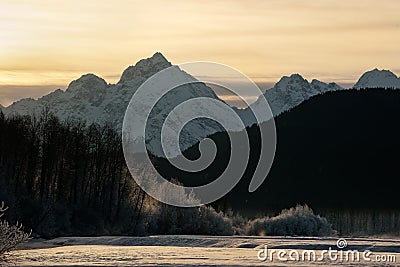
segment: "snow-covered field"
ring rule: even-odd
[[[14,252],[11,263],[14,266],[288,266],[292,265],[301,266],[319,265],[332,266],[340,265],[349,266],[400,266],[400,239],[390,238],[352,238],[346,239],[348,246],[342,249],[345,253],[348,250],[356,250],[360,252],[360,261],[352,261],[351,253],[347,262],[345,255],[340,261],[340,253],[337,260],[331,260],[327,253],[319,260],[322,250],[337,250],[337,238],[306,238],[284,237],[221,237],[199,236],[153,236],[149,237],[99,237],[95,238],[77,237],[59,238],[47,241],[39,240],[30,241],[20,250]],[[299,254],[299,261],[280,261],[277,255],[280,250],[286,251],[285,255],[281,254],[283,259],[288,259],[290,253],[296,259],[295,249]],[[268,256],[275,249],[272,262],[268,259],[264,261],[259,260],[257,256],[264,257],[265,250],[260,253],[260,249],[265,249],[266,244],[268,248]],[[308,254],[305,254],[305,261],[302,260],[302,254],[304,250],[316,252],[316,261],[308,261]],[[362,254],[366,249],[371,251],[367,258],[371,261],[364,260]]]

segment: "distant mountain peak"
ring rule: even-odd
[[[161,52],[156,52],[153,56],[148,59],[152,60],[154,62],[160,62],[169,63],[169,62],[164,56]]]
[[[85,89],[88,90],[97,90],[105,88],[107,84],[105,80],[91,73],[83,75],[81,77],[75,80],[70,83],[67,89],[67,91],[72,92],[79,90]]]
[[[302,80],[306,80],[298,73],[293,73],[295,74],[291,74],[290,77],[291,79]]]
[[[342,90],[343,88],[335,83],[330,83],[328,84],[315,79],[310,83],[298,73],[287,76],[282,77],[278,83],[276,83],[274,87],[266,91],[264,95],[269,103],[272,111],[273,115],[278,115],[300,104],[311,97],[320,94],[330,91]]]
[[[293,74],[292,74],[289,76],[284,76],[280,79],[282,80],[286,80],[301,81],[305,81],[307,80],[300,75],[301,74],[295,73]]]
[[[357,82],[357,83],[352,87],[356,89],[369,88],[393,88],[400,89],[400,78],[397,77],[394,73],[389,70],[382,69],[382,71],[376,68],[374,69],[366,72],[361,76]]]
[[[368,75],[378,75],[388,77],[393,77],[397,78],[397,77],[394,73],[389,70],[384,69],[380,70],[377,68],[372,69],[374,70],[368,71],[365,73],[363,74]]]
[[[302,87],[309,85],[308,81],[301,76],[302,75],[295,73],[297,74],[292,74],[289,76],[284,76],[278,81],[274,87],[275,88],[276,88],[279,90],[290,90],[298,88],[299,86]]]
[[[119,84],[133,80],[139,78],[146,79],[158,72],[173,65],[159,52],[156,52],[152,57],[140,60],[134,66],[130,66],[124,70],[118,83]]]

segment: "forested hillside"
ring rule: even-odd
[[[251,146],[251,155],[249,164],[244,176],[237,186],[226,196],[213,205],[224,209],[229,208],[249,216],[260,214],[275,214],[284,208],[292,207],[298,203],[310,205],[320,213],[327,216],[337,229],[347,233],[358,232],[390,232],[400,228],[400,203],[398,199],[400,177],[398,167],[400,160],[400,90],[368,89],[366,90],[347,90],[328,93],[314,97],[289,111],[282,114],[275,119],[277,131],[277,151],[271,171],[261,187],[253,193],[248,192],[249,183],[258,160],[260,141],[258,125],[247,129]],[[161,160],[159,164],[159,170],[172,175],[187,184],[198,185],[211,181],[220,175],[226,166],[230,151],[227,133],[219,133],[210,137],[216,142],[218,153],[212,165],[204,171],[195,174],[187,173],[177,170]],[[196,146],[185,152],[189,158],[198,158],[198,150]]]

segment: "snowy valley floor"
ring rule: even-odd
[[[15,266],[289,266],[293,265],[300,266],[322,265],[327,266],[400,266],[400,238],[350,238],[346,239],[348,247],[343,248],[344,253],[348,250],[356,250],[360,252],[361,261],[352,261],[352,257],[349,253],[349,262],[345,262],[346,256],[340,261],[340,253],[337,260],[331,260],[327,254],[319,262],[322,250],[337,249],[337,238],[256,237],[245,237],[241,236],[229,237],[194,236],[153,236],[149,237],[99,237],[95,238],[81,237],[66,237],[46,241],[40,240],[32,240],[20,250],[14,252],[10,265]],[[287,258],[290,252],[296,258],[296,253],[290,250],[297,250],[300,256],[300,261],[289,261],[285,262],[278,259],[277,252],[273,254],[273,260],[260,261],[257,256],[259,251],[268,245],[268,256],[273,249],[287,251],[283,258]],[[301,260],[303,250],[316,252],[317,261],[308,261],[307,253],[305,262]],[[362,253],[366,250],[372,251],[368,256],[369,261],[363,260]],[[264,251],[259,256],[264,257]]]

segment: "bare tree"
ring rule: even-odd
[[[30,237],[30,233],[25,233],[22,229],[22,224],[17,223],[16,225],[10,225],[6,220],[0,220],[0,261],[5,259],[6,254],[15,249],[17,245],[27,241]],[[8,209],[6,208],[3,201],[0,206],[0,219],[4,214],[4,212]]]

